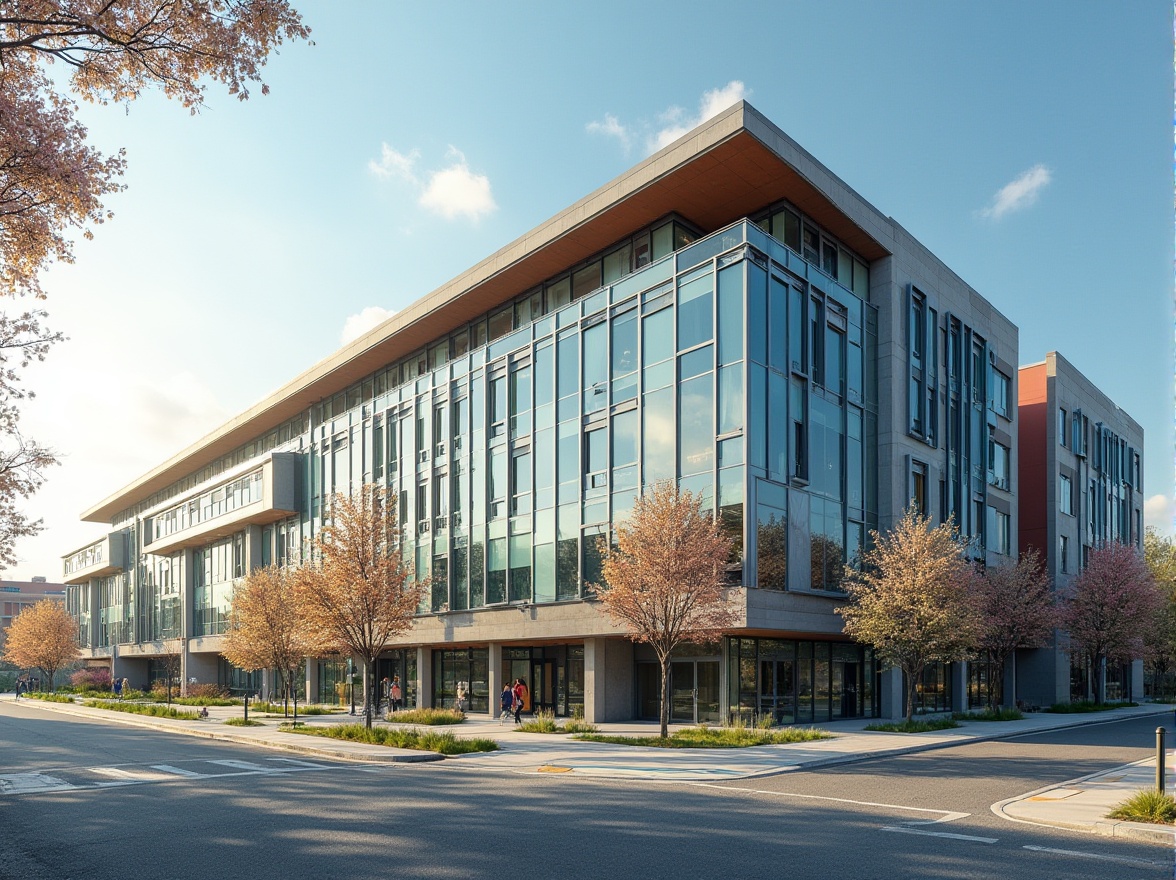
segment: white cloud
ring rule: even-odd
[[[497,208],[492,196],[490,180],[485,176],[471,172],[464,155],[451,146],[449,156],[455,161],[447,167],[431,174],[419,200],[421,206],[450,220],[464,215],[474,222]]]
[[[610,113],[606,113],[603,120],[589,122],[586,126],[586,130],[590,133],[603,135],[617,138],[628,153],[631,141],[630,135],[627,129],[616,116]]]
[[[379,160],[368,160],[368,170],[380,181],[400,180],[409,184],[419,192],[417,203],[423,208],[448,220],[463,216],[475,222],[496,209],[488,176],[472,172],[463,153],[451,146],[447,155],[450,164],[443,168],[426,173],[423,181],[415,170],[420,157],[420,150],[414,149],[407,153],[402,153],[383,143]]]
[[[343,346],[356,339],[394,315],[396,311],[377,306],[370,306],[365,308],[359,313],[348,316],[344,323],[340,337],[340,345]]]
[[[1041,192],[1053,179],[1050,170],[1042,164],[1037,164],[1000,189],[995,195],[991,204],[980,212],[982,216],[997,220],[1001,219],[1004,215],[1030,207],[1036,202]]]
[[[692,115],[680,106],[673,105],[657,114],[653,123],[647,119],[631,125],[623,124],[616,115],[607,112],[601,120],[589,122],[586,126],[587,132],[617,138],[627,153],[633,140],[642,137],[647,155],[651,154],[671,143],[689,131],[742,100],[750,97],[751,92],[742,81],[732,80],[724,86],[704,92],[700,99],[697,113]]]
[[[1163,535],[1173,535],[1176,531],[1176,508],[1171,497],[1162,494],[1158,494],[1144,500],[1144,513],[1145,525],[1154,527]]]
[[[416,162],[419,158],[419,150],[412,150],[407,154],[403,154],[391,148],[387,143],[382,143],[381,156],[379,161],[369,159],[368,168],[376,177],[385,180],[395,178],[403,179],[413,183],[417,182],[413,169]]]
[[[686,116],[685,111],[677,107],[671,107],[660,116],[664,125],[647,139],[647,151],[652,153],[668,145],[692,129],[717,115],[729,107],[749,97],[751,93],[742,81],[734,80],[722,87],[707,91],[701,97],[698,114],[692,117]]]

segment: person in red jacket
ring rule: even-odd
[[[522,678],[517,678],[513,689],[514,693],[514,716],[516,724],[521,724],[521,716],[527,697],[527,687]]]

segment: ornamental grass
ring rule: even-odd
[[[283,724],[280,729],[285,732],[324,737],[383,746],[435,752],[445,755],[456,755],[498,750],[498,744],[493,740],[482,738],[459,739],[452,732],[421,730],[417,728],[390,728],[378,727],[368,728],[362,724],[343,724],[323,727],[295,727]]]

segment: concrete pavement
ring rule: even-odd
[[[485,716],[472,716],[460,725],[430,729],[451,731],[459,737],[484,737],[498,741],[500,751],[449,758],[464,769],[495,773],[566,773],[590,777],[672,782],[733,780],[853,762],[875,757],[900,755],[1132,717],[1154,715],[1158,725],[1172,723],[1172,707],[1146,704],[1107,712],[1072,715],[1034,713],[1014,722],[965,722],[959,728],[922,734],[897,734],[864,730],[870,719],[853,719],[821,725],[835,737],[813,742],[734,749],[663,749],[580,742],[563,735],[524,733]],[[1142,838],[1176,844],[1174,828],[1105,819],[1112,807],[1137,791],[1154,786],[1154,760],[1116,768],[1027,793],[992,806],[994,812],[1010,820],[1123,837]],[[242,715],[242,707],[209,707],[209,718],[197,721],[172,720],[23,698],[18,705],[30,711],[57,712],[104,721],[348,761],[394,763],[444,760],[437,754],[299,735],[278,730],[282,717],[250,715],[264,723],[258,727],[226,726],[224,721]],[[604,734],[655,735],[656,725],[644,722],[598,724]],[[310,727],[362,720],[343,713],[299,718]],[[1169,758],[1168,790],[1176,789],[1176,758]]]

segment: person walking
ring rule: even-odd
[[[458,681],[456,688],[456,699],[455,704],[457,712],[464,713],[465,703],[467,692],[466,681]]]
[[[120,702],[122,699],[123,679],[114,679],[112,683],[112,689],[114,694]]]
[[[386,675],[381,682],[381,701],[387,705],[387,710],[390,714],[392,710],[391,691],[391,683],[388,677]]]
[[[389,692],[392,712],[398,711],[400,707],[402,694],[399,677],[394,675],[392,681]]]
[[[514,703],[514,692],[510,683],[505,683],[500,698],[500,703],[501,711],[499,724],[503,724],[511,716]]]
[[[122,686],[122,696],[125,697],[129,694],[130,688],[129,678],[124,677],[121,682]]]
[[[524,709],[527,695],[527,688],[522,678],[517,678],[513,689],[514,695],[514,719],[516,724],[521,724],[521,714]]]

